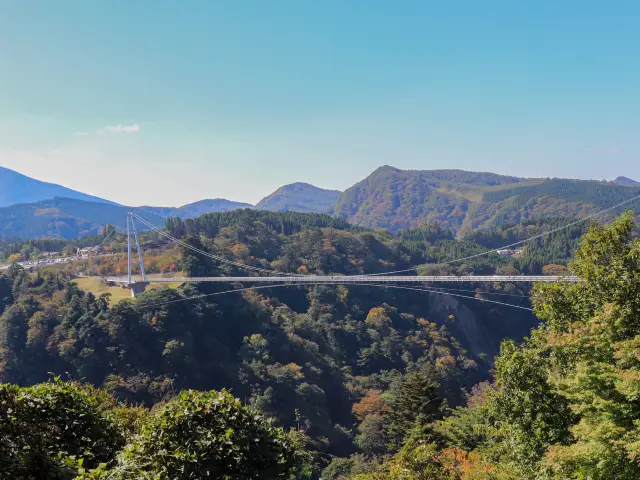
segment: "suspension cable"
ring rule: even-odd
[[[397,285],[371,284],[363,284],[353,283],[348,285],[362,286],[366,287],[370,286],[384,288],[391,288],[425,292],[446,295],[494,304],[516,308],[529,311],[534,311],[531,308],[485,299],[429,289],[401,286]],[[294,284],[286,283],[280,284],[245,287],[207,294],[199,295],[148,305],[144,305],[144,307],[152,308],[178,302],[187,301],[207,297],[239,292],[253,290],[293,286],[299,286]],[[315,284],[305,284],[308,285],[330,285],[331,283],[324,282]]]
[[[528,243],[532,241],[546,236],[595,218],[600,215],[632,202],[640,198],[640,194],[638,194],[613,206],[606,208],[586,217],[531,237],[527,239],[523,240],[507,245],[476,254],[465,257],[444,262],[440,262],[435,265],[447,265],[472,259],[491,254],[501,250]],[[369,276],[376,276],[417,271],[416,267],[408,269],[372,274]]]
[[[266,273],[271,275],[283,273],[262,268],[239,263],[200,249],[172,236],[168,233],[157,227],[135,213],[131,213],[134,217],[141,221],[144,225],[174,242],[184,247],[200,254],[211,258],[223,263],[258,272]],[[293,276],[297,276],[300,274],[286,274]]]

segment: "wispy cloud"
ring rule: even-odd
[[[137,133],[142,129],[137,123],[132,125],[125,125],[107,126],[99,131],[95,132],[99,134],[114,133]]]
[[[99,130],[92,132],[75,132],[75,136],[85,136],[93,134],[104,135],[104,134],[125,133],[137,133],[141,131],[140,125],[136,123],[132,125],[114,125],[116,126],[109,125]]]

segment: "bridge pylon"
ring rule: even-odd
[[[128,285],[131,289],[132,297],[136,297],[138,293],[143,293],[148,283],[146,280],[146,275],[144,265],[143,253],[138,232],[136,228],[133,213],[129,212],[127,215],[127,244],[128,266],[127,275]],[[142,282],[133,281],[132,276],[132,266],[134,263],[138,263],[140,267],[141,278]],[[135,246],[139,262],[135,262],[132,256],[132,250]],[[132,242],[132,233],[135,243],[134,245]]]

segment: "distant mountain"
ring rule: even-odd
[[[20,203],[30,203],[57,197],[63,197],[96,202],[115,204],[114,202],[86,194],[55,184],[40,181],[3,167],[0,167],[0,207],[4,207]]]
[[[184,218],[193,218],[205,213],[229,211],[238,208],[250,207],[250,205],[219,199],[201,201],[178,208],[148,207],[131,207],[66,198],[56,197],[57,198],[31,203],[26,203],[0,208],[0,237],[38,238],[43,237],[71,238],[97,234],[105,224],[111,224],[120,229],[126,229],[126,212],[135,212],[153,224],[160,227],[164,225],[165,217],[176,216]]]
[[[340,191],[323,189],[306,183],[295,183],[281,187],[271,194],[260,201],[254,208],[260,210],[265,210],[277,212],[284,212],[288,211],[326,213],[330,211],[333,205],[340,195]]]
[[[213,199],[203,200],[182,206],[178,210],[176,215],[185,218],[195,218],[205,213],[226,212],[239,209],[252,208],[252,205],[247,203],[237,202],[219,198],[217,199]]]
[[[638,182],[629,178],[623,176],[619,176],[612,182],[615,184],[623,186],[640,186],[640,182]]]
[[[384,165],[344,192],[323,189],[304,183],[299,183],[283,186],[257,204],[253,209],[280,212],[290,211],[333,214],[353,224],[369,228],[384,228],[394,231],[417,226],[426,222],[436,222],[462,237],[474,231],[521,223],[530,219],[586,216],[640,194],[640,183],[621,176],[613,182],[541,178],[527,178],[458,170],[404,170]],[[53,237],[70,238],[97,233],[107,223],[122,229],[126,228],[126,212],[135,211],[155,225],[162,226],[166,217],[194,218],[206,213],[222,212],[252,207],[248,204],[219,199],[204,200],[179,207],[126,207],[88,196],[83,199],[58,197],[0,208],[0,237]],[[2,168],[0,175],[6,182],[13,178],[26,189],[35,181],[40,187],[69,189],[36,181]],[[640,211],[640,200],[624,205]],[[18,198],[18,188],[11,183],[8,188],[14,192],[12,198]],[[0,190],[0,198],[9,198],[4,190]]]
[[[33,203],[23,203],[8,207],[0,208],[0,236],[27,238],[52,237],[65,238],[74,238],[81,236],[97,234],[102,226],[106,224],[112,224],[121,229],[126,228],[126,214],[133,209],[126,207],[104,203],[90,202],[68,198],[57,198]],[[161,225],[165,222],[162,218],[149,218],[152,216],[144,215],[154,224]]]
[[[184,218],[195,218],[206,213],[225,212],[239,209],[252,208],[251,204],[232,201],[218,198],[219,199],[211,199],[203,200],[182,206],[177,208],[171,207],[149,207],[151,206],[138,207],[145,212],[152,212],[162,217],[174,216]]]
[[[333,213],[357,225],[373,228],[386,228],[393,231],[416,226],[422,223],[434,221],[456,232],[461,236],[474,230],[497,227],[509,223],[517,224],[526,219],[544,217],[578,217],[618,203],[640,193],[640,188],[636,189],[594,181],[555,179],[530,179],[486,173],[452,170],[408,171],[386,166],[378,169],[365,179],[343,192],[335,204]],[[640,201],[633,205],[640,212]]]

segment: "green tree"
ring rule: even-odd
[[[354,476],[354,480],[457,480],[459,477],[456,471],[449,469],[443,461],[442,457],[436,445],[431,443],[410,443],[406,445],[388,462],[384,464],[373,473],[362,474]]]
[[[510,469],[512,478],[551,477],[601,480],[614,478],[623,480],[640,478],[640,361],[638,354],[640,343],[640,240],[632,236],[635,225],[631,214],[627,213],[609,226],[593,226],[583,240],[569,269],[583,280],[576,283],[541,284],[535,287],[535,312],[547,322],[532,332],[531,338],[521,346],[506,340],[496,361],[496,392],[486,397],[486,419],[473,427],[490,438],[484,451],[504,469]]]
[[[535,307],[538,314],[547,321],[548,330],[543,337],[550,356],[548,381],[560,395],[564,397],[577,421],[571,427],[571,442],[551,445],[547,454],[547,462],[554,471],[577,478],[607,479],[611,478],[624,479],[640,478],[640,352],[640,240],[632,235],[635,226],[632,214],[628,212],[608,227],[593,226],[583,240],[574,261],[570,266],[571,270],[585,281],[572,285],[562,284],[537,288]]]
[[[12,303],[13,299],[12,284],[11,280],[6,275],[0,275],[0,316],[4,312],[5,308]]]
[[[27,312],[25,308],[22,304],[14,304],[9,307],[0,318],[0,381],[4,377],[11,377],[18,374],[24,360],[25,350],[27,339],[28,324],[27,321]]]
[[[118,425],[111,416],[92,395],[75,384],[56,381],[25,388],[0,384],[0,477],[21,480],[46,478],[57,479],[73,479],[80,467],[95,468],[100,464],[110,462],[124,443],[124,437]]]
[[[203,478],[254,479],[265,479],[288,478],[299,470],[300,457],[294,438],[264,419],[259,412],[243,406],[229,392],[206,392],[184,391],[176,398],[157,411],[127,446],[113,469],[86,474],[91,477],[115,479],[199,479]]]
[[[412,370],[402,377],[393,390],[392,411],[389,432],[392,439],[397,445],[416,424],[421,425],[430,424],[442,414],[440,409],[443,399],[439,393],[440,386],[435,369],[430,365],[421,368]]]

